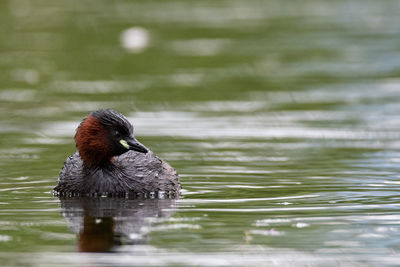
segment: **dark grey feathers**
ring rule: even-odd
[[[119,156],[116,156],[113,162],[101,167],[85,168],[78,152],[69,157],[60,173],[58,183],[54,189],[57,194],[67,196],[100,196],[104,195],[109,196],[145,196],[160,192],[164,192],[174,197],[178,196],[181,188],[178,175],[175,170],[152,153],[151,151],[146,154],[140,153],[133,151],[129,151]]]

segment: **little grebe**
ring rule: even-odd
[[[147,148],[137,141],[133,134],[133,127],[124,115],[109,109],[105,109],[92,112],[84,119],[78,127],[75,136],[77,151],[67,159],[64,166],[59,175],[58,183],[54,189],[54,193],[59,196],[141,196],[145,197],[165,195],[171,197],[177,197],[181,188],[179,177],[174,169],[156,156]]]

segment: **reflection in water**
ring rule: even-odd
[[[79,234],[78,249],[82,252],[105,252],[110,251],[117,246],[124,244],[137,244],[146,242],[146,234],[149,230],[149,226],[158,218],[172,215],[175,211],[175,199],[130,199],[108,198],[91,198],[81,197],[79,198],[68,198],[60,199],[64,217],[68,219],[70,227],[75,232]]]
[[[88,216],[84,216],[83,228],[79,234],[79,241],[78,245],[79,251],[86,252],[103,252],[108,251],[117,243],[113,236],[114,232],[114,219],[111,217],[101,218],[97,218]]]

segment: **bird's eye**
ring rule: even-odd
[[[115,138],[120,138],[121,136],[121,134],[117,131],[116,130],[113,134]]]

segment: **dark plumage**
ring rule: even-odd
[[[123,115],[113,110],[99,110],[93,112],[86,118],[82,122],[77,129],[75,140],[78,151],[68,158],[59,176],[58,183],[54,190],[56,194],[63,196],[100,196],[104,195],[111,196],[156,196],[162,193],[175,197],[179,195],[180,185],[179,177],[174,169],[156,156],[133,137],[133,127]]]

